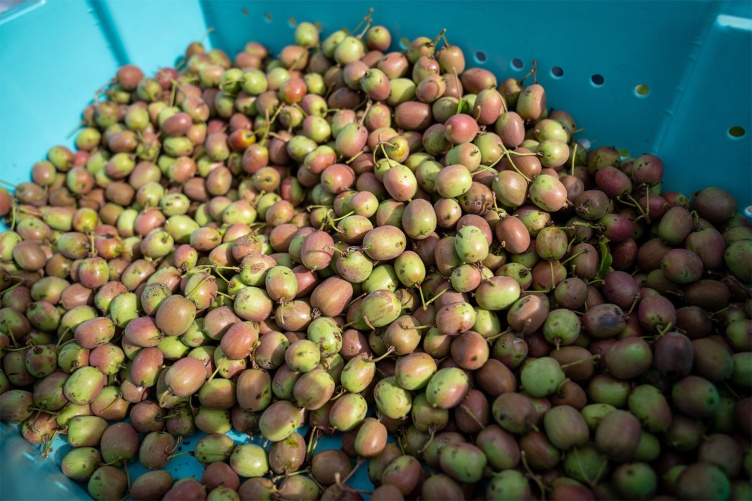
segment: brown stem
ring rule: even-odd
[[[370,359],[371,362],[376,363],[389,356],[389,355],[395,351],[395,347],[394,346],[390,346],[384,354],[374,359]]]
[[[363,320],[370,329],[374,331],[377,329],[372,325],[366,315],[365,317],[364,315]]]
[[[520,453],[524,468],[527,472],[529,477],[532,478],[537,485],[541,493],[542,498],[545,498],[545,486],[541,478],[532,471],[528,464],[526,457],[526,453],[523,449]]]
[[[478,418],[471,410],[471,409],[464,404],[460,404],[460,408],[464,410],[481,428],[482,430],[485,429],[485,425],[481,422],[480,422]]]
[[[593,355],[593,356],[573,361],[566,364],[560,366],[561,369],[564,370],[571,367],[587,361],[595,361],[599,360],[601,356],[599,355]]]

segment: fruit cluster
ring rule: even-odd
[[[390,30],[372,25],[370,13],[352,34],[340,29],[322,39],[314,23],[298,23],[293,42],[275,56],[253,41],[234,57],[192,42],[181,64],[147,76],[134,65],[124,65],[84,111],[74,150],[55,145],[32,169],[32,180],[0,193],[0,210],[11,228],[0,235],[0,421],[19,424],[23,437],[47,451],[55,435],[64,434],[73,449],[61,460],[64,475],[86,484],[93,499],[295,499],[358,500],[365,492],[347,483],[357,468],[366,462],[374,499],[649,499],[663,494],[685,499],[750,499],[752,468],[752,228],[729,193],[713,186],[687,196],[662,187],[663,163],[655,154],[623,159],[615,147],[585,148],[570,113],[549,109],[534,70],[524,78],[503,80],[483,68],[467,68],[462,50],[440,33],[436,38],[418,37],[403,51],[393,51]],[[175,480],[165,468],[184,437],[204,432],[191,454],[206,467],[201,478]],[[319,435],[341,433],[342,450],[315,451]],[[271,446],[235,442],[224,433],[232,430],[265,438]],[[125,468],[134,460],[152,471],[131,480]]]

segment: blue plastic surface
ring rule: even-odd
[[[549,106],[569,110],[584,131],[578,136],[596,146],[614,145],[632,157],[647,152],[661,156],[665,166],[664,187],[687,194],[710,184],[732,191],[743,208],[752,204],[752,2],[618,1],[433,2],[333,1],[185,0],[181,1],[69,0],[29,0],[0,15],[0,179],[13,183],[27,181],[32,164],[43,158],[53,144],[71,145],[81,110],[92,100],[95,89],[111,79],[119,65],[133,62],[150,74],[164,66],[173,65],[191,41],[202,39],[211,26],[207,44],[234,55],[249,40],[261,41],[275,53],[291,42],[295,21],[319,21],[325,34],[342,27],[354,28],[372,5],[374,23],[386,25],[393,33],[393,48],[400,49],[400,40],[423,35],[432,37],[445,27],[450,43],[463,47],[470,66],[486,67],[502,79],[527,73],[534,58],[538,63],[538,80],[546,88]],[[13,427],[0,425],[0,499],[66,499],[86,496],[82,489],[58,473],[59,450],[47,461],[37,460],[40,450],[18,438]],[[646,85],[650,92],[643,96],[636,92],[637,85]],[[731,128],[742,128],[742,137],[732,137]],[[559,78],[551,72],[555,66],[564,72]]]

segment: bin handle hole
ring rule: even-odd
[[[564,76],[564,69],[558,66],[554,66],[551,70],[551,75],[555,78],[560,78]]]
[[[524,64],[522,60],[518,58],[516,58],[511,61],[512,68],[518,71],[521,70],[524,66]]]
[[[644,84],[639,84],[634,88],[635,94],[639,97],[643,97],[647,96],[650,92],[650,89],[648,85]]]
[[[291,16],[289,17],[288,18],[288,22],[291,27],[295,27],[297,23],[295,18]]]
[[[738,139],[743,137],[746,135],[746,131],[743,127],[739,126],[733,126],[728,129],[728,135],[733,139]]]
[[[264,19],[265,17],[266,22],[270,22],[272,21],[272,17],[270,13],[269,12],[265,12],[264,15]]]
[[[593,74],[591,77],[591,81],[594,86],[599,87],[605,84],[605,79],[602,75],[598,74]]]
[[[481,51],[477,51],[475,54],[475,58],[476,62],[481,63],[482,63],[486,62],[487,58],[485,52]]]

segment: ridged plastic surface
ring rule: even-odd
[[[373,19],[391,30],[396,51],[401,39],[435,35],[446,27],[448,40],[464,49],[469,66],[477,65],[495,72],[499,80],[523,76],[537,60],[539,82],[546,88],[549,106],[570,111],[583,131],[578,136],[596,146],[613,145],[631,157],[647,152],[661,156],[665,166],[664,187],[687,194],[710,184],[732,191],[742,208],[752,204],[752,2],[546,1],[504,2],[336,1],[220,1],[30,0],[0,15],[0,179],[13,183],[27,181],[32,164],[43,158],[53,144],[72,145],[81,110],[93,99],[95,89],[107,83],[121,63],[134,63],[151,73],[164,66],[174,65],[189,42],[203,38],[209,27],[208,44],[234,54],[249,40],[262,42],[275,52],[291,42],[294,21],[319,21],[325,34],[342,27],[354,28],[372,5],[375,9]],[[67,499],[86,496],[84,491],[57,472],[61,450],[52,452],[50,461],[38,461],[40,450],[16,438],[14,427],[0,426],[0,499]],[[646,96],[636,93],[638,84],[650,89]],[[564,73],[558,78],[551,71],[556,67]],[[201,470],[181,471],[189,475]]]

